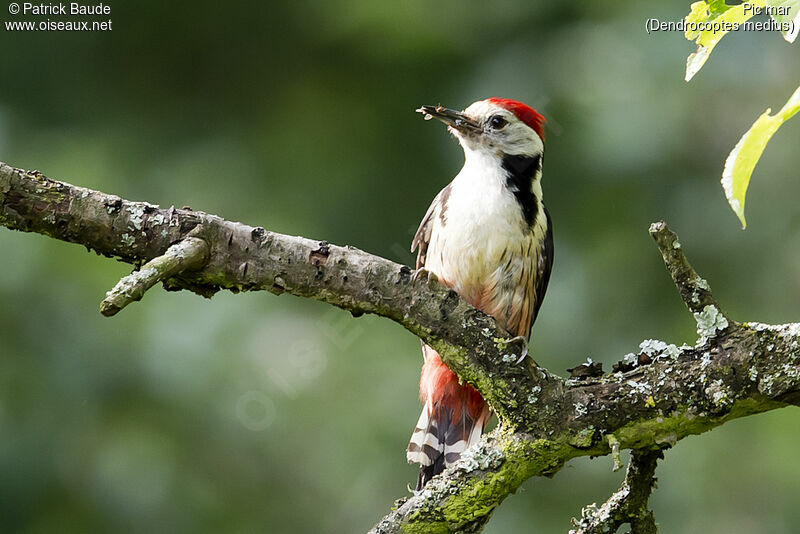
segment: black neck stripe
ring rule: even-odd
[[[532,156],[518,155],[505,155],[502,160],[502,167],[507,172],[506,185],[515,196],[522,210],[524,218],[529,225],[533,225],[538,211],[538,200],[532,189],[533,181],[536,174],[541,168],[541,154]]]

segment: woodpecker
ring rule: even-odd
[[[412,252],[417,249],[416,274],[427,271],[474,306],[490,315],[509,332],[529,344],[531,327],[538,313],[549,281],[553,260],[553,243],[551,219],[543,204],[541,183],[545,120],[537,111],[518,101],[495,97],[473,103],[462,112],[438,106],[422,106],[418,111],[428,120],[434,118],[444,123],[463,149],[465,158],[463,168],[451,182],[439,192],[428,209],[412,242]],[[421,490],[431,478],[458,460],[465,449],[478,442],[491,414],[488,406],[477,390],[467,384],[460,384],[457,376],[443,363],[435,350],[423,343],[423,364],[420,382],[420,397],[424,405],[407,449],[407,461],[421,464],[416,490]]]

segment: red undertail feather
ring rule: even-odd
[[[422,367],[420,383],[420,397],[423,402],[430,401],[435,405],[443,405],[452,411],[452,423],[456,424],[464,414],[473,419],[477,419],[486,404],[478,391],[468,384],[459,384],[457,375],[446,366],[435,351],[428,349],[429,356]]]
[[[421,376],[420,385],[421,399],[425,403],[407,450],[407,458],[409,462],[416,462],[421,464],[417,487],[418,491],[434,476],[459,459],[463,450],[478,442],[490,415],[488,406],[477,391],[472,386],[459,384],[457,376],[442,362],[438,354],[426,345],[424,349],[426,357]]]

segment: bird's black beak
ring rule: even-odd
[[[482,131],[480,125],[470,118],[458,111],[442,107],[440,104],[436,106],[423,106],[416,110],[424,115],[425,120],[429,120],[434,117],[449,126],[462,131],[470,131],[477,132]]]

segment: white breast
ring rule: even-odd
[[[510,271],[533,271],[539,256],[538,246],[532,247],[544,233],[546,224],[541,205],[533,231],[525,222],[521,209],[512,192],[505,187],[505,175],[494,158],[467,160],[463,169],[453,181],[444,211],[444,217],[436,216],[433,224],[425,267],[474,305],[493,315],[501,302],[486,302],[487,288],[509,286]]]

